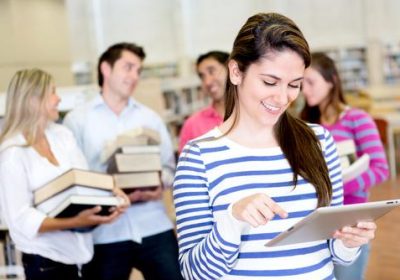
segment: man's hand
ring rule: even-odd
[[[160,200],[162,197],[163,191],[163,187],[159,186],[154,189],[146,188],[136,190],[132,192],[128,195],[129,198],[132,203],[134,202]]]

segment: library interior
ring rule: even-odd
[[[64,209],[67,205],[59,205],[64,196],[55,201],[47,201],[68,189],[71,205],[74,199],[81,201],[77,194],[88,186],[92,196],[101,196],[107,209],[118,207],[122,197],[112,192],[113,184],[124,191],[124,196],[132,200],[132,194],[140,188],[155,192],[158,186],[171,184],[163,190],[161,201],[179,239],[179,226],[176,232],[177,215],[175,211],[173,190],[174,172],[182,148],[179,142],[182,128],[189,117],[213,104],[213,98],[204,84],[206,79],[199,71],[198,56],[214,50],[230,53],[239,30],[250,16],[259,13],[279,13],[293,20],[303,33],[309,45],[311,53],[323,53],[333,61],[339,74],[346,106],[362,110],[372,119],[384,151],[388,175],[381,182],[371,175],[366,179],[371,185],[365,201],[400,199],[400,16],[400,1],[392,0],[263,0],[202,0],[113,0],[0,0],[0,34],[3,39],[0,48],[0,129],[5,122],[8,86],[18,70],[37,68],[45,71],[54,77],[56,92],[60,99],[58,106],[60,118],[54,122],[62,126],[64,116],[97,98],[101,89],[97,81],[99,71],[106,71],[104,67],[98,68],[99,57],[112,45],[122,42],[134,43],[143,48],[145,53],[138,83],[132,93],[132,99],[154,112],[165,126],[169,141],[165,146],[163,130],[155,131],[157,126],[132,129],[108,142],[101,154],[101,164],[107,164],[102,178],[98,173],[102,168],[94,168],[86,173],[77,167],[71,176],[66,173],[56,179],[64,182],[55,184],[55,178],[44,185],[49,190],[35,207],[50,217],[64,217],[58,215],[69,210],[77,214],[81,209]],[[400,279],[400,209],[396,208],[376,221],[377,227],[375,238],[370,242],[368,260],[363,276],[356,279]],[[26,279],[21,252],[10,233],[2,214],[0,220],[0,279]],[[368,165],[374,161],[377,153],[361,155],[362,148],[344,142],[336,144],[345,184],[372,168]],[[306,87],[303,83],[299,96],[288,110],[299,117],[307,104]],[[139,269],[132,268],[129,280],[145,279]],[[74,131],[72,119],[77,113],[63,123],[76,135],[83,132]],[[77,145],[85,151],[90,155],[90,147],[79,138]],[[170,144],[172,148],[173,164],[165,153]],[[93,156],[86,158],[90,168]],[[0,211],[3,215],[5,205],[0,205]],[[320,71],[312,62],[310,68]],[[195,153],[187,147],[183,152]],[[114,131],[121,131],[119,122]],[[35,191],[31,201],[38,199]],[[59,187],[51,190],[52,182]],[[91,185],[95,179],[103,182]],[[94,225],[84,229],[90,232]],[[171,174],[164,175],[166,168]],[[18,186],[12,186],[17,193]],[[354,126],[362,126],[361,121]],[[86,202],[93,206],[96,202]],[[333,139],[337,140],[333,130]]]

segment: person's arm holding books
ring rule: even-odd
[[[158,186],[154,189],[142,189],[136,190],[132,192],[128,195],[129,199],[131,202],[144,201],[148,201],[157,200],[161,199],[163,193],[163,189],[162,186]]]
[[[77,215],[73,217],[69,218],[54,218],[46,217],[41,224],[38,232],[42,233],[45,232],[59,230],[66,230],[74,228],[83,228],[112,222],[121,214],[121,210],[114,209],[109,213],[111,214],[107,216],[97,215],[101,210],[101,206],[95,206],[95,207],[82,211]]]
[[[354,127],[355,143],[356,144],[358,157],[360,157],[364,154],[368,154],[370,158],[368,170],[359,175],[358,177],[345,183],[344,195],[352,194],[362,190],[367,192],[369,188],[386,180],[389,174],[385,152],[380,138],[379,133],[373,120],[367,113],[363,112],[356,116],[356,121],[362,124]]]
[[[361,222],[352,227],[344,227],[336,231],[328,242],[334,263],[346,265],[353,262],[357,257],[360,246],[367,243],[374,238],[376,228],[376,224],[373,222]],[[343,203],[343,183],[340,177],[338,170],[340,167],[339,159],[332,135],[324,128],[324,137],[322,141],[323,152],[325,156],[325,160],[328,168],[330,180],[332,183],[332,197],[331,206],[342,205]]]
[[[50,218],[33,206],[33,194],[23,165],[16,161],[8,160],[0,163],[0,188],[2,193],[1,197],[2,199],[1,203],[8,225],[13,227],[28,236],[32,237],[39,233],[58,230],[63,230],[81,227],[90,226],[106,223],[113,221],[120,215],[121,211],[115,210],[107,216],[96,215],[100,210],[99,206],[80,212],[77,216],[69,218]],[[13,191],[17,185],[20,191]]]
[[[112,207],[110,210],[110,215],[106,216],[97,214],[102,210],[100,206],[93,207],[92,209],[83,210],[80,214],[76,216],[71,218],[55,219],[47,221],[44,225],[44,231],[47,231],[48,227],[51,231],[54,228],[62,227],[71,228],[92,226],[111,222],[122,213],[128,208],[130,204],[130,200],[128,196],[118,187],[114,186],[113,193],[120,199],[121,203],[116,207]],[[88,165],[86,159],[78,146],[75,138],[73,134],[68,131],[68,137],[65,138],[69,140],[64,143],[70,157],[71,165],[81,169],[88,170]]]
[[[121,202],[117,207],[112,207],[109,209],[110,213],[109,215],[101,215],[99,214],[102,209],[99,205],[82,211],[74,217],[66,218],[56,218],[46,217],[39,228],[39,232],[44,232],[56,230],[65,230],[79,228],[85,228],[94,226],[102,224],[110,223],[119,217],[120,214],[124,213],[130,204],[129,199],[125,193],[119,188],[116,187],[112,190],[115,196],[119,197]]]
[[[113,192],[116,196],[120,198],[122,202],[119,206],[115,208],[116,211],[123,214],[130,205],[130,199],[121,188],[117,187],[114,187]],[[115,209],[110,209],[113,210]]]
[[[68,154],[70,157],[70,161],[72,166],[79,167],[80,169],[89,170],[88,165],[86,159],[83,154],[81,150],[78,146],[77,140],[74,135],[70,130],[72,128],[66,127],[70,129],[65,131],[66,137],[59,139],[64,141],[63,146],[68,150]],[[79,220],[72,221],[72,223],[78,222],[78,224],[85,223],[86,218],[88,223],[98,222],[97,224],[110,222],[115,219],[112,217],[117,213],[112,213],[109,218],[112,220],[108,221],[107,216],[95,215],[102,209],[96,207],[90,210],[93,211],[82,211],[82,217],[74,217]],[[111,210],[115,210],[119,213],[123,213],[129,205],[130,203],[128,196],[119,188],[115,187],[113,191],[116,196],[121,198],[122,203],[119,206]],[[96,225],[95,223],[91,225]]]

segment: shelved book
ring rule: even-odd
[[[152,129],[145,127],[140,127],[130,130],[118,135],[115,140],[109,142],[105,147],[101,157],[102,162],[106,162],[116,153],[120,152],[124,147],[143,146],[159,145],[161,141],[160,136],[158,132]]]
[[[36,208],[49,215],[49,213],[58,207],[68,199],[73,196],[87,197],[88,196],[92,197],[92,200],[86,204],[82,204],[82,207],[91,208],[94,204],[102,206],[102,202],[107,201],[107,204],[104,204],[105,208],[109,206],[112,201],[114,206],[120,205],[118,204],[112,191],[114,187],[114,180],[111,175],[95,172],[77,169],[71,169],[67,171],[38,189],[34,193],[34,204]]]

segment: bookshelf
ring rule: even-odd
[[[176,63],[161,63],[157,64],[146,64],[144,65],[142,70],[141,77],[145,79],[148,78],[164,78],[177,77],[178,75],[178,67]]]
[[[13,241],[11,239],[7,228],[0,220],[0,279],[15,279],[19,280],[25,279],[24,274],[24,270],[22,264],[22,257],[21,252],[16,249]]]
[[[335,48],[320,50],[324,52],[334,60],[336,64],[342,80],[343,89],[350,92],[358,90],[364,88],[369,85],[367,62],[367,51],[365,47],[349,47],[347,48]]]
[[[163,101],[165,106],[162,114],[163,118],[166,123],[171,135],[173,144],[175,151],[178,151],[178,141],[180,130],[186,118],[190,116],[193,113],[203,108],[209,104],[209,97],[201,91],[200,82],[197,77],[180,78],[164,80],[161,88]]]
[[[400,84],[400,42],[397,44],[386,44],[384,47],[383,62],[383,66],[384,80],[385,84],[391,85]]]

